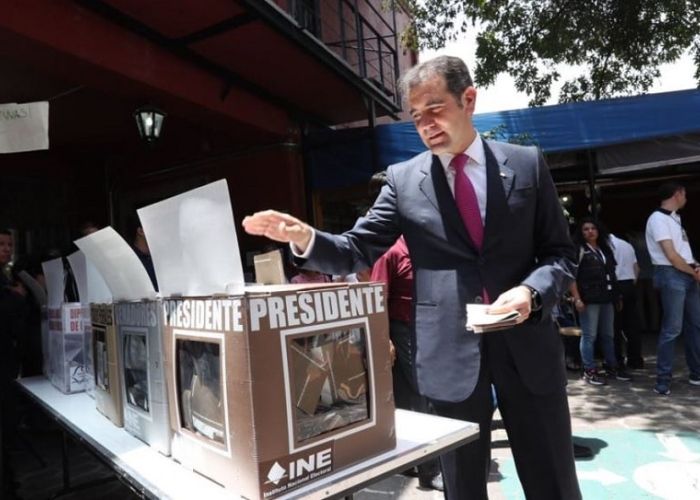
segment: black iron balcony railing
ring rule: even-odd
[[[286,2],[276,2],[282,7],[305,29],[332,50],[355,70],[357,74],[366,79],[395,103],[400,103],[396,86],[399,69],[395,2],[382,2],[382,0],[286,0]]]

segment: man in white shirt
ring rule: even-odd
[[[646,228],[646,241],[654,268],[654,283],[660,293],[662,305],[662,318],[657,349],[657,382],[654,390],[661,395],[670,395],[675,340],[683,331],[690,384],[700,386],[700,292],[699,288],[700,276],[700,268],[692,254],[687,235],[677,211],[683,208],[687,202],[685,187],[675,182],[668,182],[659,187],[661,206],[650,215]]]
[[[618,366],[630,369],[641,369],[644,365],[641,346],[641,328],[638,314],[635,285],[639,272],[635,251],[631,244],[615,235],[611,234],[609,238],[610,246],[613,251],[616,263],[615,270],[619,294],[621,298],[621,308],[615,308],[615,349]]]

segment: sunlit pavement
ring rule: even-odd
[[[654,337],[645,337],[647,368],[630,372],[636,377],[632,382],[610,381],[607,386],[589,386],[579,379],[577,374],[570,372],[568,389],[575,443],[591,447],[594,457],[576,460],[577,471],[584,500],[636,500],[650,499],[689,500],[700,500],[700,386],[689,385],[681,338],[678,342],[674,370],[675,374],[671,396],[660,396],[653,392],[655,376],[654,355]],[[525,498],[519,483],[504,429],[496,429],[493,433],[493,460],[489,488],[490,500],[519,500]],[[419,489],[416,480],[397,475],[354,495],[359,500],[397,499],[442,499],[442,493]]]

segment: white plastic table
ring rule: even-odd
[[[19,386],[72,436],[116,472],[117,477],[143,498],[180,499],[205,498],[209,500],[238,498],[217,484],[153,450],[149,446],[113,424],[96,410],[94,401],[84,393],[65,395],[55,389],[45,377],[31,377],[18,380]],[[287,499],[320,499],[346,497],[372,483],[476,439],[479,430],[477,424],[397,409],[396,414],[397,447],[392,450],[331,474],[278,498]]]

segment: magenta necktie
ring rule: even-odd
[[[483,240],[484,230],[477,197],[473,185],[463,169],[468,160],[468,156],[464,154],[458,154],[452,159],[451,164],[455,170],[454,191],[454,196],[460,215],[469,234],[477,249],[481,250]]]
[[[484,232],[478,201],[474,187],[464,170],[464,168],[468,160],[468,156],[464,154],[458,154],[452,160],[450,164],[455,170],[454,193],[455,200],[460,214],[466,228],[477,249],[481,251],[483,242]],[[482,296],[484,304],[490,304],[490,299],[487,291],[484,286],[482,290]]]

